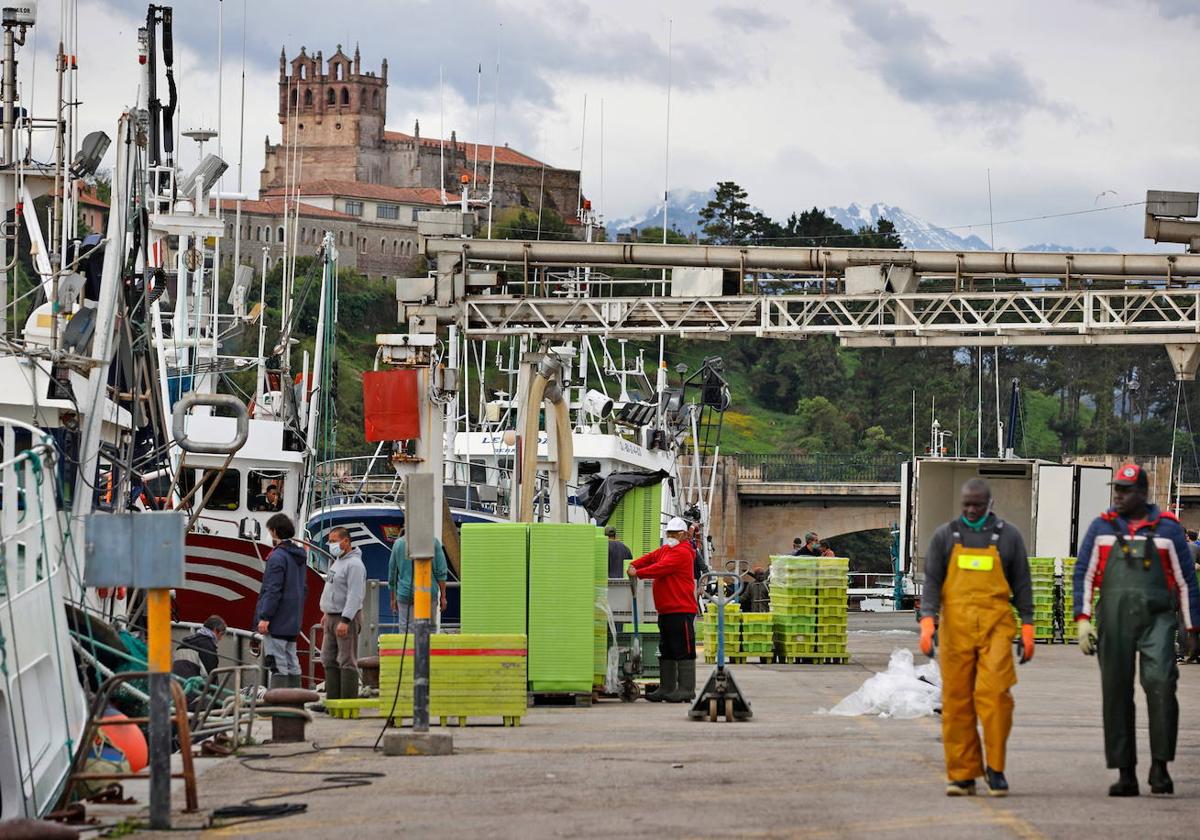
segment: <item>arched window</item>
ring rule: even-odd
[[[256,226],[254,236],[255,241],[261,241],[262,231],[261,226]]]
[[[344,244],[343,231],[339,230],[337,240],[339,246]]]
[[[297,88],[292,88],[290,95],[290,103],[293,108],[295,108],[297,104],[298,92]]]
[[[313,93],[311,89],[306,89],[304,96],[304,107],[312,107],[313,103]]]
[[[340,62],[334,64],[334,80],[342,80],[343,76],[343,66]]]
[[[303,80],[307,78],[307,67],[304,63],[299,66],[299,78]]]
[[[380,247],[379,251],[381,255],[385,253],[386,243],[384,238],[381,238],[380,243]]]
[[[271,242],[271,229],[269,225],[264,227],[264,242],[269,243]]]
[[[378,110],[380,106],[380,96],[378,91],[374,91],[372,99],[372,107],[377,110]]]
[[[344,86],[341,90],[341,105],[350,105],[350,97],[348,89]]]
[[[285,238],[284,228],[281,225],[277,230],[277,242],[283,243]]]
[[[270,257],[266,257],[264,262],[266,272],[270,272],[271,268],[271,261]]]
[[[399,254],[399,250],[398,246],[399,246],[398,240],[393,240],[392,247],[392,252],[393,256],[397,256]]]
[[[330,88],[327,90],[326,103],[328,105],[336,105],[336,94],[334,88]]]

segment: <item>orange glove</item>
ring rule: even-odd
[[[1035,642],[1034,637],[1034,626],[1031,624],[1023,624],[1021,630],[1021,642],[1022,648],[1019,663],[1023,664],[1031,660],[1034,655]]]
[[[920,637],[919,644],[921,652],[927,656],[933,656],[933,641],[935,630],[935,619],[931,616],[925,616],[920,619]]]

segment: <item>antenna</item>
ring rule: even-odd
[[[581,132],[580,159],[580,176],[578,181],[577,200],[577,209],[576,218],[582,222],[582,180],[583,174],[586,137],[587,95],[586,92],[583,97],[583,106]]]
[[[604,171],[604,100],[602,97],[600,105],[600,173],[599,204],[597,210],[597,214],[601,220],[603,220],[605,207],[604,196],[604,180],[605,176]]]
[[[668,19],[668,62],[664,154],[664,187],[662,244],[667,244],[668,217],[670,128],[673,56],[673,19]],[[663,372],[665,355],[665,336],[659,336],[659,370]],[[661,293],[664,297],[667,293],[666,268],[661,271]],[[661,385],[665,388],[665,379],[661,379]],[[661,410],[659,418],[661,421]]]
[[[477,188],[478,160],[479,144],[478,140],[479,136],[479,124],[481,93],[482,75],[482,66],[481,62],[477,66],[477,90],[475,124],[474,141],[474,156],[472,174],[472,193],[476,192]]]
[[[445,158],[444,154],[445,146],[444,117],[444,97],[443,74],[443,67],[439,64],[439,132],[440,178],[440,192],[442,204],[446,204],[447,200],[445,185]]]
[[[499,23],[497,27],[496,62],[495,86],[493,104],[493,120],[491,146],[491,154],[488,196],[488,213],[487,236],[488,240],[492,239],[493,195],[496,151],[498,105],[499,95],[500,67],[500,35],[503,24]]]
[[[992,188],[990,174],[990,168],[987,168],[987,175],[988,193],[989,215],[990,247],[993,251],[995,250],[994,231],[993,202],[992,204]]]

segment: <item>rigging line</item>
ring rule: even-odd
[[[1193,464],[1197,471],[1197,475],[1200,476],[1200,455],[1197,451],[1194,428],[1190,416],[1190,409],[1188,400],[1185,393],[1183,399],[1183,403],[1189,434],[1188,438],[1192,452]]]

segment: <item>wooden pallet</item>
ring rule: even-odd
[[[593,692],[545,692],[531,691],[528,695],[528,706],[563,706],[590,707],[593,701]]]
[[[845,656],[828,656],[806,657],[780,657],[777,661],[782,664],[803,664],[807,665],[834,664],[849,664],[849,655]]]
[[[331,717],[342,719],[358,719],[364,716],[373,717],[385,717],[392,707],[391,700],[378,698],[361,698],[359,699],[335,700],[325,702],[326,709]],[[485,719],[493,720],[500,717],[504,726],[519,726],[523,715],[495,715],[479,714],[477,715],[445,715],[436,717],[441,726],[450,726],[453,720],[458,727],[479,724]],[[402,726],[405,720],[411,720],[410,704],[400,703],[397,707],[397,714],[391,717],[392,726]]]

